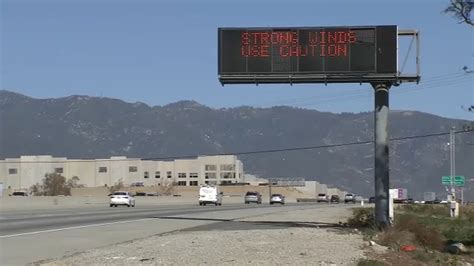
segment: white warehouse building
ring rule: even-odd
[[[138,158],[116,157],[108,159],[72,159],[53,157],[49,155],[40,155],[38,156],[22,156],[18,158],[8,158],[0,161],[0,181],[4,188],[19,189],[28,189],[36,183],[41,183],[46,174],[57,173],[68,179],[79,177],[79,184],[90,187],[110,186],[122,181],[125,186],[129,186],[135,183],[141,183],[145,186],[158,186],[167,185],[172,183],[179,186],[197,186],[203,184],[242,183],[244,176],[243,164],[235,155],[202,156],[192,159],[180,159],[169,161],[142,160]]]

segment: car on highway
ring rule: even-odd
[[[281,205],[285,204],[285,196],[281,194],[272,194],[270,199],[270,203],[271,205],[275,203],[280,203]]]
[[[333,203],[339,203],[340,201],[340,197],[337,195],[332,195],[330,199],[330,202]]]
[[[356,203],[356,196],[354,194],[350,193],[346,194],[344,199],[344,203]]]
[[[135,207],[135,199],[130,192],[124,191],[119,191],[112,193],[110,196],[110,207],[116,207],[119,205],[125,205],[129,207]]]
[[[317,200],[318,204],[320,202],[324,202],[329,203],[329,196],[324,193],[319,193],[321,194],[318,194]]]
[[[375,197],[373,196],[369,198],[368,202],[371,203],[375,203]]]
[[[28,196],[28,193],[23,191],[17,191],[13,192],[10,196]]]
[[[219,187],[211,185],[202,185],[201,186],[199,190],[199,204],[200,206],[204,206],[207,204],[212,204],[217,206],[221,206],[222,204],[222,197],[223,193],[219,191]]]
[[[248,204],[252,202],[259,204],[263,203],[262,202],[262,197],[260,193],[258,192],[252,191],[248,191],[245,196],[244,199],[245,204]]]

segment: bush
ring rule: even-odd
[[[160,191],[162,195],[169,196],[174,194],[175,190],[175,183],[168,183],[160,187]]]
[[[444,238],[439,231],[433,228],[427,226],[419,221],[411,215],[403,214],[397,216],[395,220],[394,230],[398,232],[406,231],[412,233],[416,242],[420,245],[426,249],[429,248],[436,250],[442,250],[444,242]]]
[[[348,219],[348,225],[352,227],[363,228],[376,228],[376,224],[374,214],[374,209],[372,208],[356,208],[354,209],[353,210],[353,215],[352,217]]]
[[[394,229],[396,228],[391,228],[383,232],[378,235],[378,239],[381,245],[387,246],[390,247],[395,250],[399,250],[402,245],[408,245],[416,243],[415,236],[412,232],[406,231],[401,231]]]
[[[83,186],[77,184],[79,178],[75,176],[71,179],[66,181],[65,177],[61,175],[56,173],[46,174],[44,179],[42,180],[42,184],[38,183],[30,187],[31,193],[35,196],[55,196],[60,195],[71,196],[71,188]]]

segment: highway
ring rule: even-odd
[[[260,205],[230,204],[219,206],[198,206],[194,204],[183,205],[139,206],[134,208],[120,207],[116,208],[102,207],[90,207],[67,209],[57,209],[26,211],[4,211],[0,217],[0,225],[1,265],[20,265],[69,255],[86,250],[161,234],[178,231],[200,226],[208,226],[214,223],[285,211],[312,208],[318,209],[330,207],[325,204],[288,204],[284,206],[264,204]]]

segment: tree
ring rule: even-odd
[[[84,186],[78,184],[79,179],[76,175],[72,179],[66,180],[65,176],[55,173],[50,174],[46,174],[44,179],[42,180],[42,184],[37,183],[30,188],[31,193],[36,196],[52,196],[63,195],[67,196],[71,195],[71,188],[80,187]]]
[[[464,70],[466,74],[473,74],[474,72],[473,70],[468,70],[470,69],[466,66],[464,66],[463,69]],[[469,112],[474,112],[474,105],[472,105],[466,108],[462,107],[464,109],[468,111]]]
[[[67,187],[66,182],[66,178],[63,176],[59,174],[54,173],[52,174],[47,174],[43,180],[43,188],[45,196],[69,195],[70,195],[70,188]]]
[[[474,26],[474,22],[471,17],[471,12],[474,8],[474,4],[473,0],[450,0],[450,4],[444,11],[444,13],[450,14],[456,18],[459,22],[460,23],[465,23],[469,25]]]
[[[77,176],[73,176],[72,178],[67,181],[67,187],[72,188],[81,188],[85,186],[82,184],[78,184],[79,179],[80,180]]]

